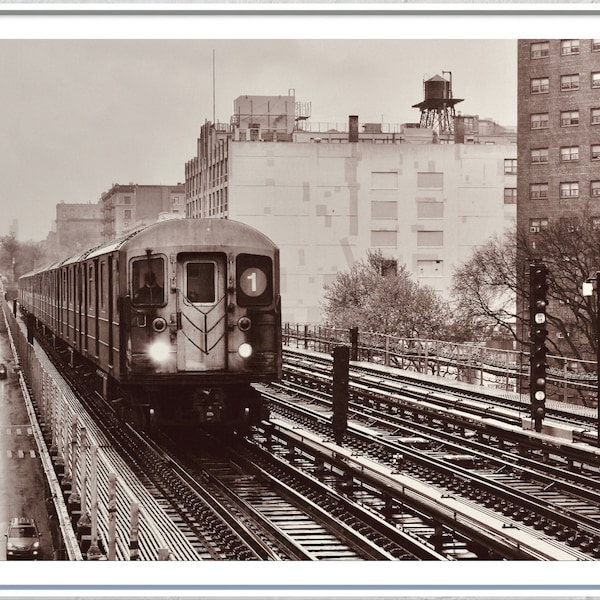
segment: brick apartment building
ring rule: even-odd
[[[517,192],[518,196],[517,221],[520,230],[530,237],[531,245],[535,245],[535,237],[545,227],[569,213],[589,205],[593,219],[600,225],[600,39],[524,39],[518,41],[518,165]],[[518,298],[519,309],[525,314],[529,307],[525,298]],[[549,330],[558,345],[562,334]],[[553,305],[553,311],[560,310],[560,306]]]

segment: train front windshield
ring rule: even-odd
[[[160,257],[144,258],[134,260],[132,267],[132,279],[133,301],[134,305],[161,305],[165,303],[164,292],[164,259]]]
[[[217,300],[216,295],[216,288],[217,284],[215,280],[217,271],[216,264],[212,262],[190,262],[186,263],[185,293],[188,300],[194,303],[213,304]]]

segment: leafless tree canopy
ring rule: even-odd
[[[581,284],[600,270],[600,220],[593,215],[587,206],[554,221],[535,235],[513,228],[501,237],[496,236],[475,251],[467,261],[455,269],[452,292],[458,310],[469,312],[481,327],[494,328],[505,332],[522,344],[529,344],[529,266],[536,258],[548,266],[549,299],[548,314],[549,336],[547,341],[551,353],[576,358],[594,359],[596,348],[596,298],[583,298]]]
[[[379,253],[370,251],[365,259],[356,263],[350,271],[339,273],[336,279],[331,285],[325,286],[325,296],[323,304],[324,321],[327,325],[339,328],[357,327],[361,330],[386,334],[400,337],[445,340],[470,339],[464,323],[456,323],[450,307],[432,288],[420,285],[412,280],[410,274],[404,265],[397,267]]]
[[[18,241],[14,235],[0,236],[0,274],[5,277],[8,282],[12,283],[13,275],[17,279],[26,272],[31,271],[42,256],[40,245],[35,242],[29,242],[23,243]]]

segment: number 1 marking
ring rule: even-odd
[[[247,274],[247,279],[251,280],[251,291],[255,293],[257,292],[257,276],[256,271],[252,271],[252,273],[248,275]]]

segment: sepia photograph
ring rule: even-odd
[[[351,17],[165,17],[107,16],[93,17],[0,17],[0,458],[0,596],[18,589],[20,598],[127,589],[126,597],[214,594],[218,597],[310,598],[408,598],[443,592],[443,598],[507,598],[560,598],[595,599],[594,563],[600,559],[600,40],[576,19],[562,29],[553,17],[534,28],[515,17],[367,16],[363,31]],[[544,584],[548,595],[525,595],[526,587]]]

